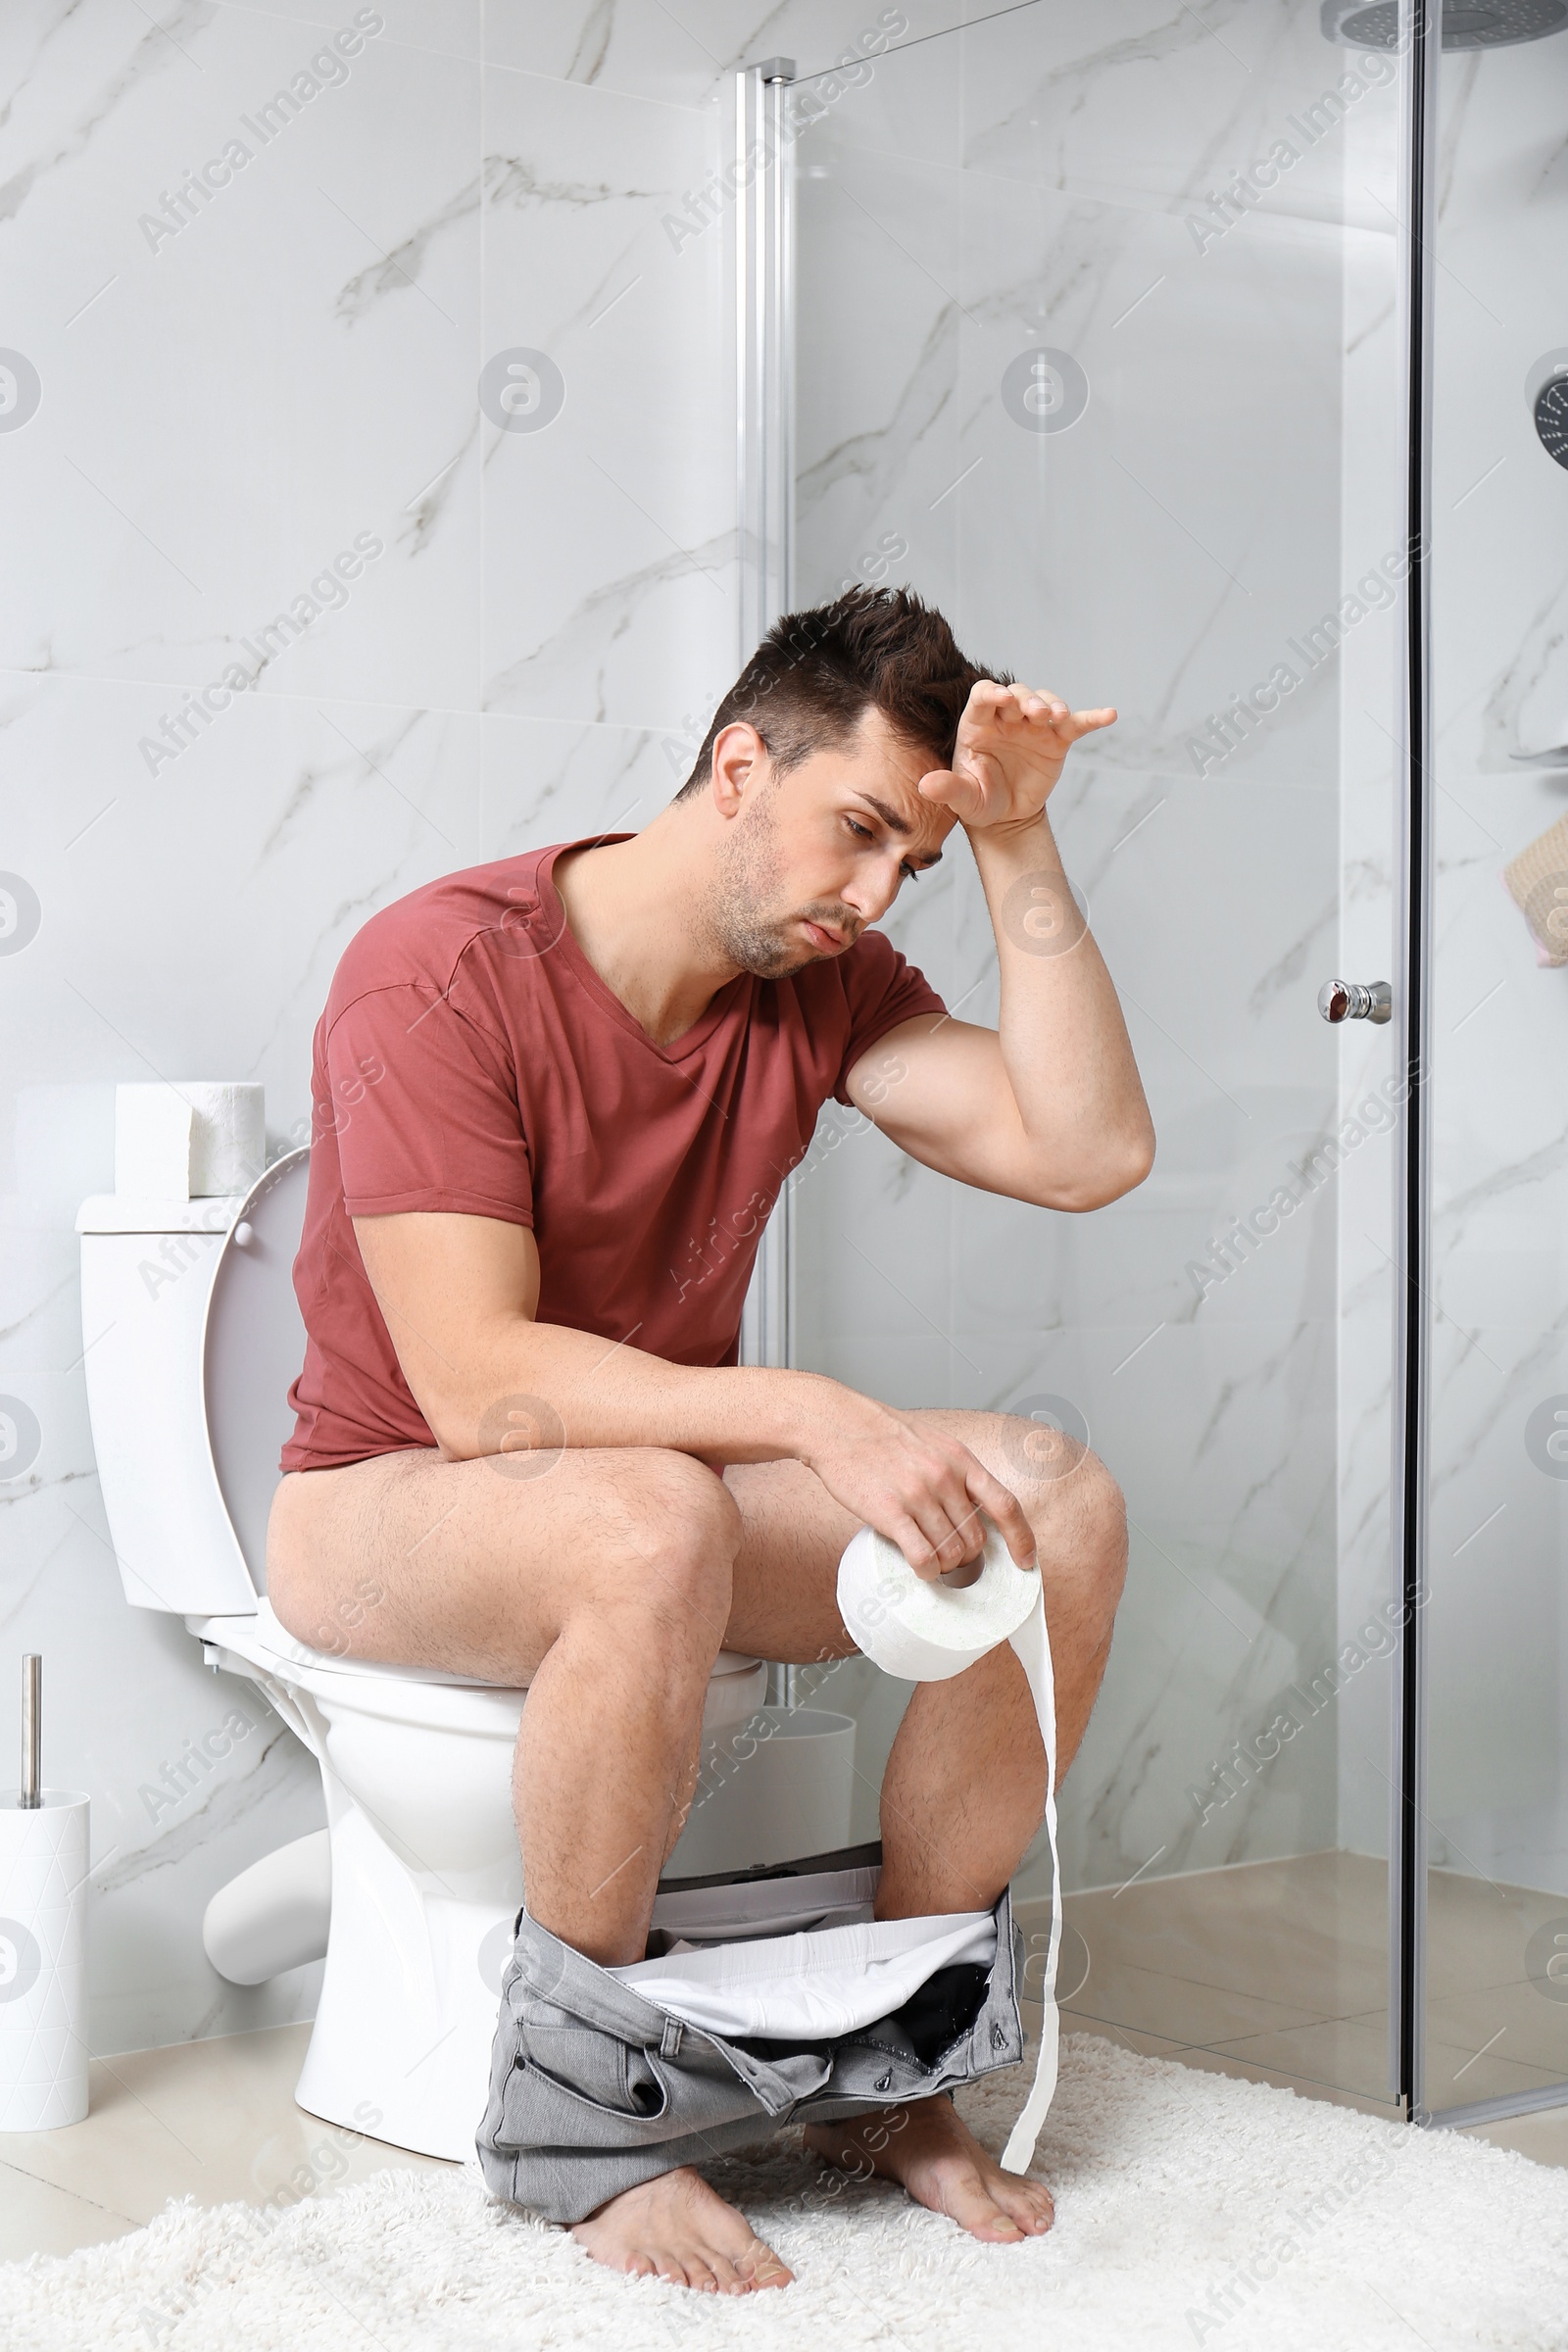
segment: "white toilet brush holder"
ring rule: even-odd
[[[24,1660],[23,1776],[20,1788],[0,1792],[0,2133],[47,2130],[82,2121],[88,2113],[88,2057],[85,2032],[87,1882],[89,1867],[89,1799],[85,1793],[42,1788],[39,1784],[39,1661]]]

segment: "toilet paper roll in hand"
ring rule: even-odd
[[[860,1651],[886,1672],[909,1681],[949,1680],[1008,1641],[1023,1666],[1039,1723],[1046,1761],[1046,1823],[1053,1874],[1052,1914],[1043,1992],[1044,2012],[1034,2083],[1002,2156],[1004,2170],[1026,2172],[1056,2084],[1059,2039],[1055,1990],[1061,1925],[1061,1889],[1055,1799],[1055,1718],[1053,1665],[1039,1573],[1017,1569],[998,1532],[988,1533],[979,1578],[961,1589],[917,1576],[896,1544],[867,1527],[853,1537],[839,1563],[837,1597],[844,1623]]]
[[[139,1199],[167,1200],[247,1193],[266,1167],[264,1086],[256,1082],[158,1082],[116,1086],[116,1194]]]

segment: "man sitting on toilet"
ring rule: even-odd
[[[642,1959],[658,1879],[692,1802],[704,1694],[719,1649],[805,1663],[852,1651],[834,1597],[839,1555],[866,1522],[931,1578],[977,1558],[990,1520],[1018,1563],[1043,1574],[1064,1767],[1080,1740],[1105,1664],[1126,1556],[1120,1493],[1093,1453],[1029,1446],[1030,1425],[992,1411],[893,1407],[816,1373],[737,1366],[741,1309],[760,1230],[829,1098],[858,1107],[903,1152],[960,1182],[1058,1210],[1093,1210],[1138,1185],[1152,1164],[1153,1133],[1113,985],[1066,883],[1045,807],[1073,742],[1115,718],[985,674],[963,658],[943,618],[906,592],[874,589],[779,622],[717,710],[690,779],[643,832],[558,845],[457,873],[395,902],[359,931],[339,963],[314,1044],[315,1149],[296,1283],[309,1336],[268,1544],[270,1602],[296,1638],[324,1646],[352,1603],[356,1654],[528,1688],[514,1774],[528,1913],[604,1967]],[[1043,1744],[1021,1667],[1006,1643],[956,1678],[915,1689],[883,1778],[881,1919],[968,1911],[995,1903],[1043,1820]],[[791,2274],[694,2170],[681,2168],[616,2196],[575,2227],[582,2245],[612,2267],[727,2292],[787,2283]],[[990,2243],[1049,2229],[1047,2189],[999,2168],[942,2096],[918,2103],[897,2135],[853,2121],[810,2130],[826,2161],[885,2174]],[[935,866],[961,826],[982,876],[1001,970],[1000,1030],[959,1020],[876,928],[904,885]],[[368,1612],[353,1594],[370,1577],[386,1597]]]

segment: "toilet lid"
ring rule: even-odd
[[[220,1492],[254,1589],[265,1594],[268,1519],[278,1483],[280,1449],[294,1433],[296,1416],[287,1396],[306,1355],[306,1330],[292,1281],[292,1265],[300,1245],[309,1176],[310,1150],[302,1148],[271,1164],[242,1202],[220,1254],[208,1299],[203,1337],[203,1379],[207,1433]]]

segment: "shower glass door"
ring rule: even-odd
[[[857,1116],[831,1105],[789,1200],[793,1358],[896,1403],[1004,1407],[1085,1435],[1123,1484],[1132,1525],[1129,1585],[1103,1695],[1062,1796],[1067,1920],[1060,1984],[1066,2026],[1392,2104],[1389,1850],[1398,1624],[1390,1528],[1399,1026],[1319,1018],[1325,980],[1395,981],[1401,767],[1398,677],[1405,543],[1399,318],[1399,65],[1327,38],[1319,0],[1228,7],[1221,26],[1152,0],[1041,1],[945,31],[888,13],[844,56],[800,57],[787,103],[794,245],[793,605],[814,604],[855,580],[906,582],[944,609],[970,656],[1085,704],[1115,703],[1119,724],[1075,751],[1051,808],[1067,865],[1121,993],[1159,1134],[1156,1169],[1133,1196],[1092,1216],[1061,1215],[962,1189],[902,1157]],[[885,927],[965,1018],[997,1019],[994,947],[978,878],[961,847],[894,907]],[[876,1782],[906,1691],[854,1662],[834,1687],[860,1719],[858,1837],[876,1834]],[[1050,1883],[1039,1853],[1017,1882],[1025,1925]]]
[[[1563,1074],[1568,1062],[1568,313],[1564,307],[1562,135],[1568,113],[1568,29],[1495,50],[1446,47],[1441,61],[1432,413],[1432,826],[1436,865],[1431,1031],[1430,1413],[1428,1500],[1425,2027],[1420,2101],[1431,2112],[1494,2116],[1561,2100],[1568,2081],[1568,1153]]]

